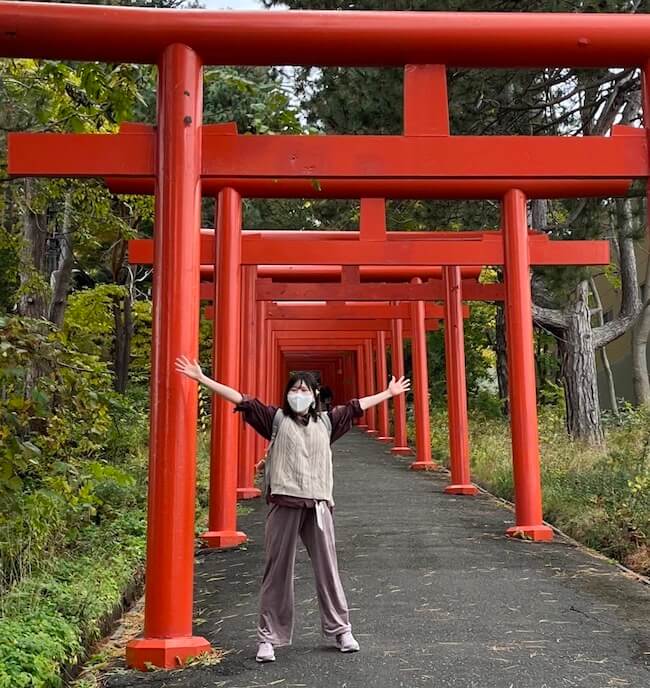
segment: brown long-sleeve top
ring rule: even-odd
[[[243,399],[241,403],[236,405],[234,411],[242,413],[244,421],[266,439],[271,441],[273,426],[273,420],[279,407],[265,404],[258,399],[243,394]],[[344,405],[338,405],[327,411],[332,427],[330,442],[332,444],[350,430],[354,419],[364,415],[358,399],[353,399]],[[267,502],[292,507],[314,507],[315,503],[313,499],[283,495],[269,495],[267,497]],[[306,423],[311,422],[308,414],[305,418]]]

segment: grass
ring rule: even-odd
[[[650,462],[648,458],[650,438],[650,410],[627,410],[618,424],[606,423],[606,442],[603,447],[595,448],[570,440],[565,431],[561,414],[557,409],[543,408],[540,413],[539,426],[544,519],[574,538],[644,575],[650,575]],[[494,494],[512,502],[514,498],[509,427],[507,420],[493,413],[475,409],[470,412],[470,444],[472,480]],[[434,408],[431,414],[431,433],[432,453],[435,460],[449,468],[446,409]]]

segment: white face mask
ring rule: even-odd
[[[304,413],[311,407],[314,402],[314,395],[310,392],[291,392],[287,394],[287,400],[292,410],[297,413]]]

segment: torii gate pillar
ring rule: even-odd
[[[256,363],[256,371],[255,392],[256,396],[266,403],[270,403],[267,396],[267,390],[266,385],[268,377],[267,358],[266,351],[267,347],[266,330],[266,303],[262,301],[257,301],[255,306],[257,310],[255,359]],[[257,433],[255,433],[255,450],[256,462],[262,458],[264,452],[265,440]]]
[[[363,356],[366,374],[366,386],[368,395],[374,395],[377,391],[375,381],[375,372],[373,356],[373,343],[371,339],[364,342],[364,349]],[[373,437],[378,435],[376,419],[376,408],[372,407],[365,411],[368,427],[366,432]]]
[[[241,197],[233,188],[225,188],[218,195],[216,224],[215,289],[214,301],[215,307],[214,330],[213,367],[214,378],[220,382],[236,389],[240,383],[241,273]],[[239,418],[233,413],[229,402],[214,394],[212,405],[210,485],[208,531],[201,536],[206,546],[220,548],[233,548],[246,541],[246,535],[236,529],[237,475],[237,462],[239,439]]]
[[[410,305],[412,328],[412,367],[415,386],[414,393],[414,412],[416,447],[416,461],[410,465],[411,470],[434,470],[437,466],[432,462],[431,453],[430,420],[428,382],[427,348],[425,318],[425,301],[415,301]],[[421,284],[421,279],[416,278],[412,281],[417,284]]]
[[[376,369],[377,387],[380,389],[387,385],[388,379],[386,357],[386,333],[378,330],[376,338]],[[392,442],[393,438],[389,434],[388,411],[388,404],[385,400],[377,406],[377,422],[379,434],[377,439],[383,442]]]
[[[445,323],[444,328],[448,418],[448,431],[451,469],[451,484],[445,487],[444,491],[451,494],[474,495],[479,491],[470,481],[470,461],[469,450],[464,339],[464,325],[463,321],[460,268],[456,266],[445,266],[443,270],[443,279],[445,290]]]
[[[503,227],[507,350],[510,398],[510,406],[516,525],[507,529],[506,535],[523,537],[538,541],[552,541],[552,529],[542,523],[542,507],[536,397],[536,384],[534,358],[529,254],[526,197],[521,190],[511,189],[505,194],[503,202]]]
[[[394,440],[394,445],[390,452],[400,455],[411,455],[412,452],[407,443],[406,426],[406,412],[404,395],[397,395],[393,400]],[[392,324],[392,337],[391,352],[392,374],[398,379],[404,375],[403,334],[403,324],[402,319],[396,318]]]
[[[255,266],[242,266],[242,318],[240,367],[241,365],[241,385],[239,389],[248,394],[254,395],[256,386],[255,350],[258,345],[256,332],[257,306],[255,294],[257,271]],[[257,433],[245,423],[240,423],[240,445],[238,465],[237,496],[239,500],[255,499],[261,495],[261,491],[254,486],[254,467],[257,455],[255,449]]]
[[[143,638],[130,641],[126,649],[126,664],[143,670],[150,664],[171,669],[188,658],[211,649],[207,639],[192,635],[196,449],[197,385],[174,370],[173,364],[178,355],[198,358],[200,197],[202,86],[201,61],[193,50],[181,44],[173,44],[164,50],[159,65],[156,195],[156,231],[154,273],[150,438],[145,609]]]

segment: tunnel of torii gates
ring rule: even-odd
[[[197,385],[175,372],[172,364],[179,354],[197,358],[201,267],[200,203],[202,195],[218,197],[214,253],[203,272],[214,273],[212,293],[215,309],[214,375],[227,385],[240,385],[241,303],[250,315],[254,301],[262,335],[256,361],[265,378],[248,387],[277,398],[282,370],[313,350],[357,374],[357,393],[373,391],[373,358],[389,338],[395,350],[392,372],[398,374],[404,325],[417,342],[436,307],[431,303],[448,290],[457,310],[444,315],[459,326],[445,347],[448,370],[461,371],[459,297],[471,298],[463,270],[503,264],[516,522],[509,534],[547,541],[552,533],[542,521],[529,271],[539,239],[528,231],[526,199],[625,196],[632,180],[648,178],[647,127],[613,126],[610,136],[450,136],[445,68],[641,68],[645,117],[650,110],[650,19],[649,15],[397,12],[221,12],[4,2],[0,4],[0,56],[154,64],[158,66],[157,125],[127,124],[116,134],[19,133],[8,136],[8,170],[12,176],[101,177],[129,192],[155,193],[151,419],[144,637],[128,643],[127,662],[134,667],[172,666],[211,647],[206,639],[192,634],[195,464]],[[239,136],[232,125],[202,125],[202,65],[405,67],[403,135]],[[355,237],[299,239],[292,235],[241,234],[241,198],[492,199],[502,204],[501,230],[488,237],[392,235],[375,223]],[[223,452],[238,435],[237,418],[223,402],[215,402],[212,490],[228,498],[211,506],[209,541],[214,546],[230,546],[242,540],[235,523],[236,455]],[[263,267],[254,288],[251,266],[337,268],[340,282],[305,283],[265,281]],[[279,304],[285,300],[338,302],[337,327],[304,335],[312,306]],[[353,301],[372,302],[392,317],[345,319]],[[574,264],[605,262],[603,245],[585,244]],[[380,274],[403,268],[401,283],[383,282]],[[241,267],[256,295],[242,300]],[[364,284],[372,283],[372,295],[365,295]],[[573,242],[562,242],[564,251],[572,251]],[[465,388],[456,380],[449,391]],[[430,283],[432,265],[439,271]],[[563,264],[558,255],[548,264]]]

